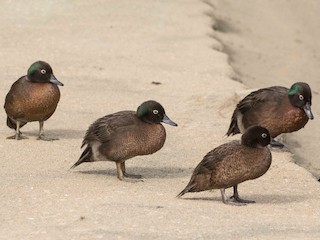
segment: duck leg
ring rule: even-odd
[[[38,140],[50,141],[57,140],[59,139],[57,138],[50,138],[45,136],[44,133],[43,127],[44,123],[44,121],[39,121],[39,133]]]
[[[139,179],[143,177],[141,175],[137,175],[131,174],[126,173],[125,166],[125,162],[122,162],[121,165],[121,167],[124,177],[129,178],[135,178]]]
[[[118,179],[122,181],[124,179],[124,175],[122,169],[122,163],[120,162],[116,162],[117,171],[117,175]]]
[[[9,139],[17,139],[15,140],[27,139],[27,137],[21,135],[23,134],[20,132],[20,126],[21,122],[20,121],[16,121],[16,134],[12,136],[6,138]]]
[[[241,203],[255,203],[255,201],[249,200],[245,200],[240,198],[239,196],[237,186],[239,185],[235,185],[234,187],[233,185],[234,192],[233,196],[230,197],[230,200],[234,202]]]
[[[122,181],[123,180],[125,179],[123,178],[141,178],[141,175],[135,175],[127,174],[125,171],[125,163],[123,162],[116,162],[117,171],[117,175],[118,179]],[[134,182],[137,181],[136,179]],[[140,181],[142,180],[137,180]]]
[[[221,188],[223,189],[220,189],[222,197],[222,200],[224,204],[226,204],[238,206],[246,205],[245,203],[237,202],[232,200],[227,197],[225,193],[225,189]]]

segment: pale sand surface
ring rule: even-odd
[[[37,141],[38,123],[30,123],[21,130],[30,138],[22,141],[6,140],[14,132],[5,126],[5,112],[1,113],[0,146],[2,152],[0,188],[0,239],[233,239],[320,239],[320,204],[319,184],[309,172],[293,163],[290,153],[273,152],[273,162],[269,171],[261,178],[241,184],[239,188],[240,195],[244,198],[256,200],[256,204],[240,207],[227,206],[222,203],[219,191],[186,194],[183,200],[174,198],[188,183],[193,169],[207,152],[218,145],[239,137],[224,138],[232,112],[237,100],[237,93],[245,92],[245,87],[232,79],[234,75],[225,54],[215,49],[222,49],[221,44],[212,38],[211,19],[212,7],[199,1],[184,0],[178,1],[109,1],[47,1],[31,1],[0,1],[1,55],[0,74],[3,78],[0,93],[3,100],[13,81],[25,73],[32,62],[41,59],[50,63],[57,78],[66,85],[61,89],[62,96],[56,113],[45,124],[46,133],[61,140],[52,142]],[[141,102],[152,98],[163,104],[169,117],[178,123],[178,127],[167,126],[167,141],[162,150],[151,156],[138,157],[127,162],[129,172],[144,175],[144,182],[132,183],[119,181],[116,177],[115,164],[107,162],[83,164],[72,171],[68,170],[81,154],[80,145],[87,127],[96,119],[108,113],[126,109],[134,110]],[[162,85],[153,85],[151,81],[159,81]]]
[[[236,1],[230,0],[211,1],[214,5],[214,15],[218,30],[215,36],[222,41],[229,56],[233,67],[238,74],[238,78],[251,88],[258,88],[276,85],[290,87],[294,82],[303,81],[309,83],[313,93],[312,108],[315,119],[309,122],[304,129],[292,134],[282,135],[283,140],[293,154],[296,162],[311,172],[319,179],[320,175],[319,145],[320,139],[320,111],[319,107],[320,97],[320,67],[320,1],[316,0],[303,1],[299,0],[242,0]]]

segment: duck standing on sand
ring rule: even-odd
[[[222,197],[222,201],[226,204],[240,205],[244,205],[247,203],[254,203],[254,201],[240,199],[237,188],[238,184],[247,180],[255,179],[265,174],[271,165],[272,157],[270,150],[267,146],[270,142],[271,138],[267,129],[259,126],[250,126],[241,137],[241,142],[237,141],[236,140],[219,146],[208,153],[198,165],[195,169],[193,173],[190,181],[183,191],[180,192],[177,197],[180,197],[188,192],[198,192],[213,189],[220,189]],[[228,199],[225,193],[225,189],[233,186],[234,193],[232,197]]]
[[[312,120],[313,116],[311,109],[312,94],[308,83],[298,82],[292,85],[290,89],[280,86],[276,86],[260,89],[249,94],[237,104],[236,108],[233,113],[228,132],[225,134],[229,136],[239,133],[243,133],[248,127],[255,125],[259,125],[268,129],[272,138],[274,138],[283,133],[288,133],[297,131],[305,126],[309,119]],[[272,139],[271,145],[276,146],[283,147],[283,144],[279,143]]]
[[[167,116],[163,107],[156,101],[151,100],[143,103],[138,107],[137,111],[122,111],[108,115],[98,119],[91,125],[87,131],[82,144],[82,147],[86,146],[82,154],[79,159],[71,168],[73,168],[84,162],[105,161],[113,161],[116,163],[118,179],[122,180],[126,177],[142,178],[140,175],[131,175],[126,173],[125,166],[125,161],[136,156],[152,154],[161,149],[164,144],[166,137],[166,131],[160,122],[163,122],[173,126],[177,126],[177,124],[170,120]]]
[[[24,138],[19,129],[29,122],[35,121],[39,121],[39,125],[40,127],[38,139],[45,140],[55,140],[57,139],[49,138],[44,136],[43,125],[46,120],[50,118],[55,111],[60,98],[60,92],[58,86],[64,86],[61,82],[57,80],[52,71],[52,69],[48,63],[41,61],[34,62],[28,70],[27,75],[20,78],[12,85],[10,90],[6,96],[4,106],[7,116],[7,125],[8,127],[16,130],[16,134],[7,138],[11,139],[15,139],[19,140]]]

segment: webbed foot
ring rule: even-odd
[[[28,139],[28,137],[24,136],[23,137],[21,132],[19,132],[19,133],[12,136],[7,137],[7,139],[16,139],[17,140]]]
[[[125,172],[123,172],[123,176],[126,178],[128,178],[141,179],[142,177],[142,175],[129,174]]]
[[[227,197],[225,193],[225,189],[221,188],[223,189],[220,189],[223,203],[225,204],[237,206],[242,206],[246,205],[246,203],[240,202],[233,199]]]
[[[243,206],[248,205],[246,203],[242,202],[234,201],[236,200],[229,198],[231,199],[223,200],[223,202],[224,204],[238,206]]]
[[[234,196],[234,195],[230,197],[230,201],[236,202],[239,203],[243,203],[245,205],[248,203],[254,203],[256,202],[252,200],[248,200],[242,199],[238,196]]]
[[[140,182],[144,180],[140,179],[143,177],[140,175],[129,174],[126,172],[125,163],[126,162],[116,162],[117,170],[118,175],[117,175],[119,180],[124,180],[130,182]]]
[[[37,140],[50,141],[60,140],[58,139],[60,138],[50,138],[45,136],[45,135],[42,134],[38,136]]]

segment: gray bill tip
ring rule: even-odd
[[[170,118],[166,115],[165,114],[162,120],[162,122],[163,122],[172,126],[179,126],[177,124],[170,119],[168,119]]]
[[[310,104],[311,103],[307,102],[304,107],[305,108],[303,108],[307,116],[310,120],[314,119],[313,113],[312,113]]]
[[[49,81],[54,84],[61,86],[65,86],[64,85],[62,82],[58,81],[56,77],[52,74]]]

